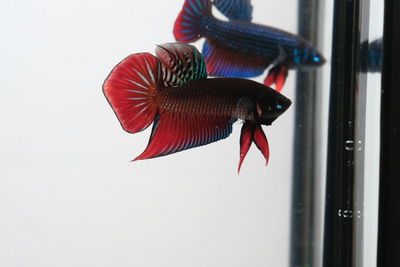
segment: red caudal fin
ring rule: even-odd
[[[124,130],[131,133],[135,133],[146,129],[153,121],[157,111],[155,101],[157,93],[157,86],[160,82],[161,72],[160,64],[157,58],[148,53],[142,53],[128,56],[113,69],[103,84],[103,91],[106,97],[117,116]]]
[[[269,86],[270,86],[275,83],[275,90],[279,92],[281,91],[283,87],[288,74],[288,69],[286,66],[280,65],[274,66],[276,67],[271,68],[267,76],[264,81],[264,85]]]
[[[152,158],[163,156],[184,150],[208,144],[228,137],[232,131],[232,123],[229,117],[224,118],[208,116],[209,117],[179,116],[170,112],[157,115],[153,125],[152,133],[147,147],[143,153],[133,160],[138,160]]]
[[[202,32],[201,25],[201,21],[204,16],[211,13],[211,5],[210,0],[186,0],[175,22],[173,32],[176,40],[187,43],[197,41],[201,36]]]
[[[238,167],[238,173],[240,173],[241,166],[245,157],[246,157],[248,151],[249,151],[251,144],[253,140],[254,128],[254,124],[249,122],[245,122],[242,127],[240,139],[240,159]]]
[[[254,142],[263,155],[266,160],[266,165],[268,164],[270,153],[269,149],[269,145],[266,137],[262,129],[261,125],[257,125],[255,128],[254,133],[254,137],[253,135]]]

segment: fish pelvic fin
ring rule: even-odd
[[[125,131],[132,133],[140,132],[148,127],[153,121],[157,112],[157,103],[158,85],[161,84],[161,68],[159,60],[154,56],[148,53],[140,53],[128,56],[117,65],[114,68],[106,79],[103,85],[103,92]]]
[[[254,133],[253,140],[259,150],[260,150],[264,157],[266,161],[266,165],[268,165],[269,159],[270,154],[268,141],[262,129],[261,125],[257,125],[255,128]]]
[[[240,141],[240,158],[238,168],[238,174],[240,171],[243,161],[247,154],[251,146],[252,142],[254,142],[263,155],[266,161],[266,165],[268,164],[270,152],[269,149],[269,145],[266,137],[262,129],[261,125],[252,122],[246,121],[242,127]]]
[[[192,148],[205,145],[228,137],[232,131],[232,123],[228,117],[196,116],[189,116],[174,114],[171,112],[157,115],[153,127],[149,142],[144,152],[133,160],[133,161],[158,157],[167,155]]]
[[[240,158],[238,168],[238,173],[239,175],[240,171],[243,161],[247,154],[251,146],[254,134],[254,124],[251,123],[246,121],[243,125],[241,130],[240,143]]]
[[[211,13],[211,4],[210,0],[186,0],[175,22],[173,32],[176,40],[187,43],[195,41],[202,37],[201,21],[203,17]]]
[[[282,89],[285,83],[286,79],[288,75],[288,67],[283,65],[277,65],[270,69],[269,72],[264,81],[264,85],[265,85],[269,87],[274,84],[275,84],[275,90],[279,92],[281,92]]]

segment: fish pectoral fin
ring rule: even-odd
[[[246,78],[258,76],[262,74],[266,68],[270,65],[272,61],[254,54],[240,51],[229,47],[219,42],[211,40],[206,40],[203,47],[203,54],[206,60],[208,73],[213,76]]]
[[[199,116],[167,113],[158,115],[153,125],[153,129],[147,147],[143,153],[134,159],[135,160],[153,158],[167,155],[188,149],[208,144],[228,137],[232,131],[232,124],[229,117],[221,117],[217,118],[210,116]]]
[[[288,74],[288,70],[287,66],[279,64],[270,69],[264,81],[264,85],[269,86],[270,86],[275,83],[275,90],[279,92],[282,90]]]
[[[250,98],[246,97],[243,97],[238,100],[238,101],[235,109],[233,113],[236,118],[244,120],[250,120],[254,119],[252,111],[253,105],[253,103]]]
[[[270,152],[269,151],[269,145],[266,137],[262,129],[261,125],[246,121],[242,127],[240,141],[240,157],[238,169],[238,173],[240,172],[241,166],[245,157],[251,146],[252,142],[254,142],[263,155],[266,161],[266,165],[268,164]]]

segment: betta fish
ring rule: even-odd
[[[173,32],[176,40],[187,43],[195,41],[205,36],[203,51],[207,64],[207,70],[211,76],[247,78],[261,75],[268,66],[273,65],[264,81],[265,85],[270,86],[275,83],[275,90],[281,91],[288,73],[288,69],[307,69],[320,66],[326,61],[323,57],[310,43],[298,36],[279,29],[258,24],[252,23],[252,7],[249,0],[214,0],[213,4],[230,20],[225,22],[214,17],[211,12],[211,0],[186,0],[175,22]]]
[[[238,171],[253,141],[261,151],[268,164],[269,154],[269,145],[261,125],[269,125],[291,105],[291,101],[280,93],[260,83],[249,80],[237,78],[207,78],[206,64],[203,55],[193,46],[182,43],[170,43],[157,46],[155,56],[149,53],[132,54],[116,65],[104,82],[103,87],[104,94],[115,113],[123,129],[130,133],[136,133],[142,131],[153,124],[147,149],[133,160],[140,160],[164,156],[184,150],[208,144],[228,137],[232,131],[232,124],[239,119],[244,121],[242,128],[240,140],[240,159]]]

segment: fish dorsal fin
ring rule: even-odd
[[[207,77],[206,64],[203,56],[197,49],[197,48],[191,45],[177,42],[178,43],[167,43],[162,45],[158,45],[156,49],[156,55],[161,62],[163,71],[163,80],[165,86],[180,86],[191,81],[203,79]]]
[[[252,12],[253,8],[250,2],[250,0],[214,0],[213,4],[214,4],[217,9],[230,20],[251,21],[252,19]]]

